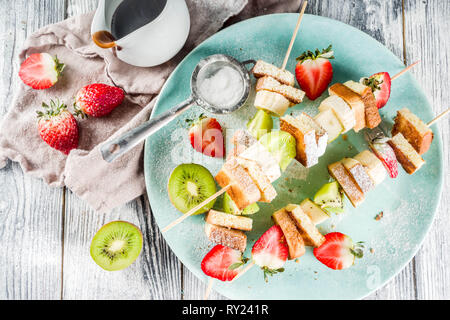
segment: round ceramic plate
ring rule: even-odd
[[[216,282],[213,289],[232,299],[356,299],[364,297],[380,287],[400,271],[415,255],[431,224],[439,201],[442,184],[442,155],[441,140],[435,126],[435,139],[430,149],[424,156],[426,163],[421,170],[411,176],[399,168],[400,174],[396,179],[388,178],[367,195],[363,204],[355,210],[346,199],[346,213],[331,218],[318,227],[322,233],[337,231],[347,234],[355,241],[364,241],[367,248],[363,259],[358,259],[353,267],[342,271],[331,270],[315,259],[310,248],[297,262],[287,261],[284,272],[264,281],[262,271],[256,266],[233,284]],[[239,60],[260,59],[281,66],[298,14],[277,14],[250,19],[227,28],[207,40],[186,57],[167,81],[152,115],[157,116],[188,97],[190,93],[190,75],[201,58],[218,53],[228,54]],[[401,61],[382,45],[361,31],[340,22],[317,16],[305,15],[299,35],[294,45],[287,69],[294,73],[296,57],[306,50],[325,48],[332,43],[335,53],[333,83],[359,79],[377,72],[387,71],[394,75],[404,67]],[[223,160],[209,158],[193,151],[188,140],[188,119],[195,119],[204,111],[195,106],[147,140],[145,152],[145,174],[149,198],[156,221],[162,229],[181,214],[171,205],[167,193],[167,181],[172,170],[181,163],[197,163],[207,167],[214,176],[223,164]],[[248,233],[248,246],[245,254],[249,257],[253,243],[272,225],[271,214],[290,203],[299,203],[307,197],[313,197],[316,191],[329,180],[327,164],[355,155],[368,147],[361,133],[350,131],[345,140],[341,137],[328,145],[327,152],[313,168],[305,169],[295,161],[274,184],[279,196],[270,204],[260,204],[261,211],[254,215],[254,230]],[[186,267],[204,282],[208,280],[200,268],[202,259],[213,246],[207,239],[204,232],[204,215],[199,215],[188,219],[164,235],[170,247]],[[381,111],[385,133],[390,130],[397,110],[405,106],[426,121],[433,118],[432,110],[422,90],[410,74],[406,74],[393,82],[391,99]],[[234,114],[216,117],[226,131],[226,141],[231,138],[233,129],[242,129],[255,112],[253,105],[254,92],[245,106]],[[329,95],[325,92],[321,98],[313,102],[307,100],[289,110],[295,114],[303,111],[315,116],[319,103]],[[379,222],[374,218],[381,212],[385,214]],[[220,200],[216,205],[220,210]]]

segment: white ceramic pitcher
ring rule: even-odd
[[[91,34],[94,41],[98,46],[105,49],[114,48],[117,57],[121,60],[134,66],[145,67],[157,66],[169,60],[177,54],[183,47],[187,39],[190,28],[190,18],[188,9],[185,0],[165,0],[167,1],[162,11],[154,20],[130,33],[120,39],[115,39],[111,30],[112,21],[115,11],[124,0],[100,0],[91,27]]]

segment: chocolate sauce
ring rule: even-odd
[[[167,0],[123,0],[121,4],[117,8],[113,15],[111,26],[111,32],[115,39],[120,39],[140,28],[153,21],[161,14],[167,4]]]

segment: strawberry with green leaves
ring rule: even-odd
[[[71,150],[76,149],[78,146],[79,135],[77,122],[72,114],[67,109],[66,105],[52,100],[49,104],[43,103],[42,105],[45,111],[38,111],[37,113],[39,121],[38,122],[38,128],[40,136],[49,146],[67,155],[69,154]]]
[[[387,103],[390,97],[391,89],[391,78],[388,72],[381,72],[373,75],[368,78],[361,79],[361,83],[371,88],[376,100],[378,109],[383,108]]]
[[[221,281],[231,281],[238,275],[241,268],[248,260],[242,257],[242,253],[240,251],[221,245],[216,245],[204,258],[201,264],[201,268],[204,273],[208,276],[217,279]]]
[[[334,270],[342,270],[351,267],[354,263],[356,258],[363,258],[363,251],[364,247],[363,242],[353,243],[352,239],[348,236],[339,232],[334,232],[326,235],[325,238],[325,242],[319,247],[314,249],[313,254],[321,263]]]
[[[252,249],[252,256],[253,262],[263,270],[265,282],[268,282],[268,277],[284,271],[283,267],[287,260],[288,256],[288,247],[285,241],[284,235],[279,225],[274,225],[264,233],[254,245]]]
[[[19,76],[24,83],[34,89],[39,90],[47,89],[53,86],[58,80],[65,66],[59,61],[57,57],[53,57],[47,53],[36,53],[31,55],[20,65]]]
[[[333,68],[330,59],[334,59],[334,53],[332,50],[332,44],[329,47],[320,51],[317,48],[314,53],[310,51],[305,52],[297,58],[298,63],[297,64],[295,70],[296,77],[301,89],[305,91],[306,95],[310,100],[314,100],[321,96],[323,92],[327,89],[333,78]]]

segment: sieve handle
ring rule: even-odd
[[[104,160],[110,163],[125,153],[126,153],[150,136],[169,123],[182,113],[188,109],[193,105],[194,101],[192,96],[188,98],[188,99],[157,117],[146,122],[134,129],[125,133],[117,138],[103,144],[100,148],[101,153]]]

